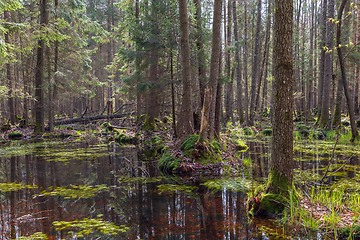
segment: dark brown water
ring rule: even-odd
[[[12,147],[4,146],[0,149],[0,183],[17,183],[27,188],[11,190],[3,186],[0,193],[0,239],[14,239],[40,232],[44,234],[50,239],[286,239],[282,229],[277,229],[270,219],[249,219],[246,213],[246,193],[242,191],[231,191],[221,188],[217,190],[209,189],[202,184],[208,179],[176,176],[163,176],[155,166],[155,161],[139,161],[137,147],[123,147],[113,143],[108,144],[94,141],[73,141],[69,142],[30,144],[18,144]],[[126,232],[113,235],[94,231],[83,238],[76,236],[80,228],[69,228],[59,231],[54,228],[53,221],[71,221],[84,219],[96,219],[119,226],[123,225],[129,228]],[[254,167],[238,174],[249,179],[263,179],[268,175],[268,143],[248,143],[250,147],[249,151],[243,154],[243,158],[249,157]],[[309,161],[296,161],[301,169],[320,169],[323,163],[310,157]],[[79,189],[79,186],[100,186],[104,188],[92,195],[86,190],[77,191],[80,195],[68,193],[66,189]],[[313,239],[313,236],[304,236],[297,239]],[[186,186],[190,187],[181,189],[175,186]],[[57,187],[64,190],[62,195]]]

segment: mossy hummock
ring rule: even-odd
[[[272,169],[269,174],[269,177],[266,185],[262,185],[258,186],[249,198],[247,203],[249,211],[251,215],[270,215],[282,213],[286,206],[288,206],[290,202],[290,191],[292,191],[293,200],[296,201],[298,200],[298,195],[293,184],[291,180],[286,177],[280,175],[279,171],[275,169]]]

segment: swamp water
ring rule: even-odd
[[[252,167],[238,173],[238,177],[194,177],[164,176],[156,167],[156,161],[140,161],[136,147],[120,146],[115,143],[104,143],[94,140],[69,141],[33,143],[14,142],[9,146],[5,145],[0,148],[0,239],[66,239],[281,239],[291,239],[269,219],[256,218],[249,220],[246,213],[246,189],[250,188],[252,181],[265,179],[268,173],[269,151],[268,142],[248,142],[249,150],[241,155],[242,159],[250,159]],[[306,171],[295,170],[295,180],[299,182],[318,179],[325,170],[329,157],[328,150],[319,149],[319,144],[314,147],[303,144],[295,159],[297,168]],[[328,181],[351,178],[356,180],[359,176],[359,162],[357,156],[353,156],[348,164],[335,174]],[[349,157],[338,154],[334,159],[340,164]],[[298,236],[297,239],[314,239],[314,236]]]

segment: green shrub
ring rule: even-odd
[[[23,134],[20,132],[12,132],[8,134],[8,138],[11,139],[19,139],[23,138]]]
[[[168,172],[177,172],[177,170],[180,166],[182,161],[183,160],[175,158],[170,152],[166,152],[161,158],[158,163],[158,167],[161,171]]]
[[[182,149],[180,150],[186,151],[194,148],[195,147],[195,143],[198,141],[199,135],[195,134],[188,136],[181,144],[180,148]]]
[[[244,135],[253,135],[253,130],[247,127],[244,127],[243,130]]]

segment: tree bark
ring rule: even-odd
[[[200,94],[200,103],[202,107],[204,103],[204,99],[206,84],[206,63],[203,39],[202,26],[202,19],[201,15],[202,13],[200,0],[194,0],[194,3],[196,8],[195,19],[196,19],[197,37],[196,42],[198,54],[197,60],[198,59],[199,84]]]
[[[225,53],[226,61],[226,74],[229,80],[230,81],[226,83],[225,94],[225,113],[226,111],[225,119],[225,123],[231,120],[234,122],[233,115],[233,106],[232,108],[233,102],[233,79],[231,76],[231,65],[230,50],[229,48],[231,44],[231,11],[232,13],[231,4],[231,0],[228,0],[227,13],[227,29],[226,33],[227,37]]]
[[[293,95],[293,58],[292,54],[293,14],[293,0],[275,0],[274,23],[274,79],[274,111],[273,128],[272,147],[269,176],[266,186],[264,186],[260,196],[254,196],[249,202],[253,214],[261,214],[268,213],[273,214],[282,211],[288,203],[289,193],[293,188]]]
[[[327,10],[327,0],[322,0],[322,5],[320,33],[319,47],[320,49],[319,67],[318,86],[318,95],[317,106],[318,110],[317,119],[317,123],[319,123],[321,118],[322,109],[323,97],[323,89],[325,62],[325,55],[326,49],[325,51],[326,38],[327,28],[326,30],[327,16],[326,18]]]
[[[248,105],[249,100],[248,85],[248,59],[247,61],[248,55],[248,38],[247,27],[248,23],[247,18],[247,0],[244,0],[244,49],[244,72],[245,88],[244,86],[245,92],[245,102],[244,100],[245,106],[245,123],[248,123],[249,119],[248,113],[249,109],[249,103]]]
[[[333,67],[333,58],[334,36],[334,24],[329,20],[327,21],[326,32],[327,33],[326,40],[326,45],[325,60],[324,71],[323,90],[322,109],[320,122],[319,124],[320,128],[330,128],[329,120],[330,98],[330,89],[332,77]],[[334,0],[328,0],[327,13],[327,19],[334,18]]]
[[[237,102],[239,118],[240,123],[243,123],[244,121],[243,99],[243,91],[241,75],[241,67],[240,56],[239,52],[240,48],[238,34],[238,29],[236,1],[234,0],[233,3],[233,12],[234,32],[234,38],[236,49],[235,54],[236,68],[236,72],[237,92]]]
[[[358,65],[356,65],[355,76],[355,101],[354,99],[355,104],[354,109],[356,115],[360,114],[359,103],[359,92],[360,74],[360,66]],[[356,38],[356,42],[355,42],[358,46],[360,43],[360,11],[358,11],[357,20]],[[360,53],[360,48],[357,48],[357,52]]]
[[[336,39],[336,43],[339,61],[340,66],[341,70],[341,77],[348,108],[350,119],[351,128],[352,134],[351,141],[355,141],[354,140],[359,138],[359,135],[355,121],[353,102],[352,98],[351,98],[348,84],[346,76],[346,73],[344,60],[342,52],[341,41],[341,32],[342,16],[343,10],[347,1],[348,0],[343,0],[340,5],[337,19],[339,22],[337,28]]]
[[[43,81],[44,75],[43,77],[44,67],[44,51],[45,45],[43,39],[38,40],[37,55],[37,59],[35,71],[35,110],[35,128],[34,132],[39,133],[44,131],[44,109],[43,86]],[[43,27],[48,23],[47,0],[41,0],[39,5],[40,9],[40,26]]]
[[[220,33],[221,22],[222,0],[214,0],[214,7],[212,40],[211,60],[210,65],[209,90],[210,97],[208,102],[204,101],[203,111],[202,116],[204,119],[208,119],[208,125],[206,129],[203,125],[203,118],[201,124],[201,129],[200,133],[199,142],[201,143],[205,140],[210,138],[214,132],[215,108],[216,96],[218,80],[219,69],[220,51],[221,34]],[[208,110],[210,113],[204,112],[204,110]],[[205,106],[206,103],[209,106]]]
[[[15,124],[16,119],[15,118],[15,108],[13,92],[13,86],[12,67],[10,61],[10,57],[8,57],[6,64],[6,75],[8,86],[8,102],[9,116],[10,122],[11,124]],[[4,11],[4,20],[5,22],[9,22],[10,20],[9,11]],[[4,37],[5,43],[6,44],[10,44],[9,36],[9,32],[6,32]]]
[[[193,116],[192,112],[191,91],[191,71],[190,54],[189,31],[189,25],[187,11],[187,0],[179,0],[180,29],[181,35],[181,46],[182,68],[183,85],[182,108],[182,112],[180,116],[180,120],[179,123],[180,125],[178,133],[180,135],[190,135],[193,131]]]
[[[257,7],[257,23],[255,39],[254,56],[253,66],[252,73],[251,92],[250,107],[250,124],[254,124],[255,108],[256,88],[257,83],[258,79],[257,77],[259,68],[258,66],[259,64],[260,41],[261,20],[261,0],[258,0]]]

